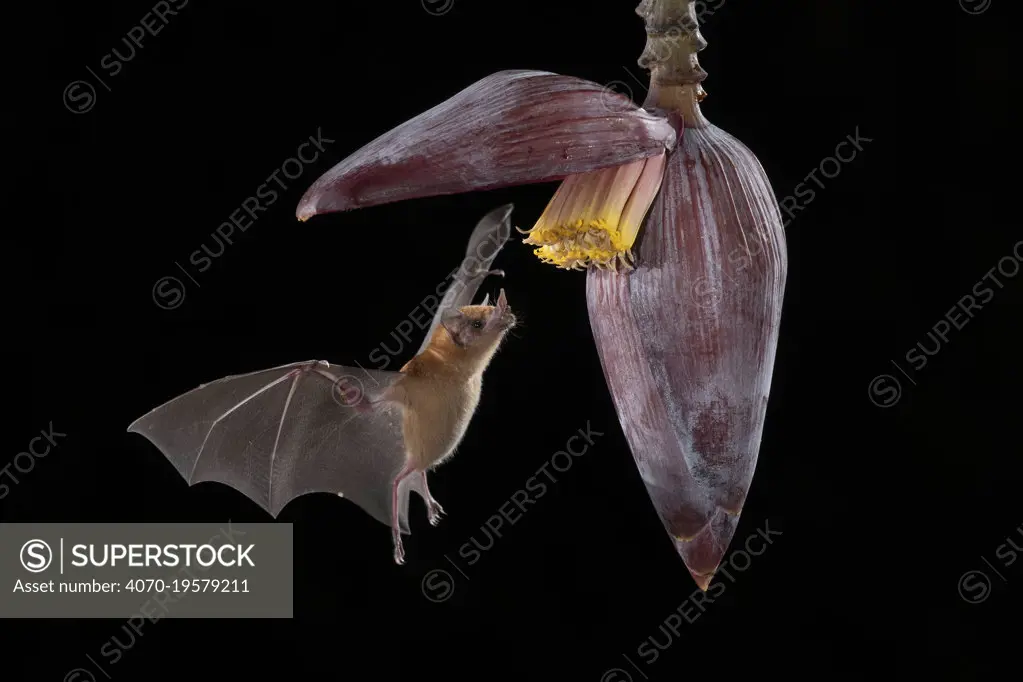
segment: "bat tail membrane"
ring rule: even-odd
[[[401,406],[384,403],[369,409],[358,409],[359,398],[382,392],[402,376],[398,373],[347,368],[320,361],[306,361],[242,375],[234,375],[203,385],[160,406],[132,423],[127,430],[144,436],[158,448],[190,485],[213,480],[241,491],[274,517],[295,497],[314,492],[328,492],[348,499],[380,522],[390,526],[392,482],[405,463]],[[420,476],[411,476],[400,487],[399,524],[407,534],[408,491],[414,490],[422,496]]]

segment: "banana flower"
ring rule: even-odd
[[[589,80],[539,71],[502,71],[483,79],[359,149],[316,180],[297,205],[298,219],[416,198],[559,180],[561,185],[525,239],[541,260],[561,268],[586,271],[588,312],[605,377],[632,454],[661,521],[698,586],[706,591],[733,537],[757,461],[775,355],[787,261],[780,214],[771,186],[758,160],[740,141],[708,122],[700,110],[704,73],[695,58],[704,45],[691,0],[643,0],[636,12],[645,18],[648,38],[640,64],[651,71],[651,88],[643,108]]]

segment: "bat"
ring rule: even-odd
[[[489,212],[476,225],[454,280],[438,305],[425,338],[416,355],[398,371],[355,369],[318,360],[293,363],[247,374],[233,375],[202,385],[159,406],[129,425],[128,432],[143,435],[163,453],[189,485],[213,480],[239,490],[276,518],[291,499],[313,492],[328,492],[346,498],[392,530],[395,563],[404,564],[403,534],[408,534],[409,493],[414,490],[425,502],[431,526],[438,523],[444,510],[429,492],[426,473],[451,457],[463,438],[479,402],[483,374],[509,329],[517,323],[502,287],[496,305],[471,303],[483,281],[490,275],[505,276],[503,271],[489,269],[511,233],[512,203]]]

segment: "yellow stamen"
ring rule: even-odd
[[[628,270],[634,269],[635,258],[631,250],[643,220],[660,187],[666,156],[661,155],[623,165],[572,176],[565,179],[524,242],[540,247],[533,251],[542,261],[564,269],[584,269],[592,266],[616,270],[619,261]]]

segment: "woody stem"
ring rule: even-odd
[[[709,123],[700,110],[699,103],[706,95],[701,84],[707,75],[698,62],[697,53],[707,45],[700,32],[694,0],[642,0],[635,12],[644,19],[647,36],[646,46],[638,61],[640,66],[650,71],[650,87],[643,107],[675,111],[682,115],[687,127],[704,127]]]

